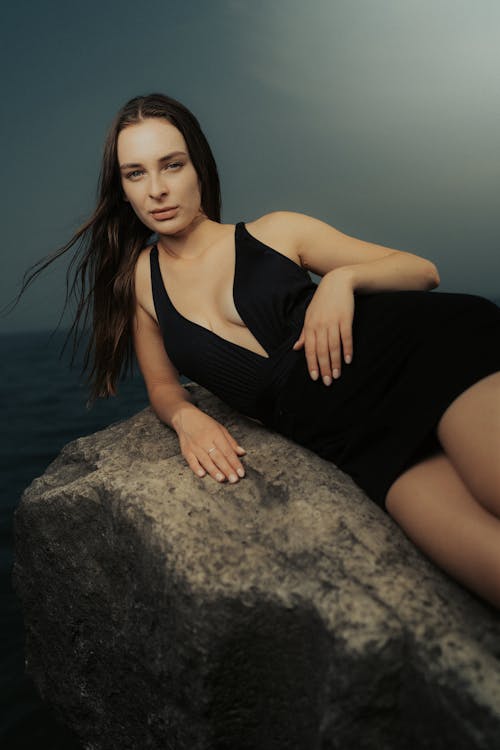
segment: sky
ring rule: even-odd
[[[13,300],[27,267],[64,245],[93,211],[104,138],[116,111],[134,95],[161,92],[180,100],[196,115],[210,143],[219,168],[223,200],[222,222],[251,221],[272,210],[299,211],[323,220],[349,235],[431,259],[439,268],[442,291],[458,291],[500,299],[500,4],[495,0],[321,0],[159,0],[131,1],[13,0],[4,5],[0,52],[3,74],[3,113],[0,124],[3,148],[1,190],[3,242],[0,305]],[[55,329],[63,309],[67,258],[52,265],[31,285],[13,312],[0,318],[0,332]]]

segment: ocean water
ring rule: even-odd
[[[24,634],[21,608],[12,586],[11,577],[14,554],[13,543],[13,513],[19,502],[22,491],[36,477],[41,475],[65,444],[78,437],[92,433],[136,413],[148,405],[146,391],[140,373],[120,384],[118,397],[99,400],[90,411],[86,409],[86,390],[78,368],[69,368],[69,352],[58,358],[66,332],[57,332],[51,340],[48,332],[0,335],[1,373],[0,401],[2,412],[0,465],[1,469],[0,532],[1,610],[0,747],[4,750],[31,750],[42,748],[76,750],[82,747],[65,727],[57,722],[50,707],[41,701],[31,680],[24,672]]]

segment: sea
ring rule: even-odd
[[[0,440],[0,479],[1,485],[0,504],[1,632],[0,651],[0,750],[81,750],[82,746],[72,734],[58,722],[51,708],[41,700],[32,681],[24,672],[24,632],[21,606],[13,589],[11,576],[14,557],[13,516],[23,491],[35,477],[40,476],[68,442],[131,416],[148,406],[146,388],[137,367],[134,374],[119,384],[118,395],[109,399],[99,399],[90,410],[86,407],[88,392],[81,370],[82,355],[70,368],[70,347],[60,354],[67,332],[60,330],[54,332],[15,333],[0,335],[1,375],[0,401],[2,413]]]

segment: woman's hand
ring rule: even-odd
[[[178,418],[175,429],[178,435],[182,454],[195,474],[201,477],[208,473],[216,480],[222,482],[227,478],[231,482],[238,482],[238,475],[242,478],[245,474],[244,469],[238,457],[246,452],[230,434],[226,428],[203,411],[190,404],[188,409],[183,409],[181,414]]]
[[[354,314],[354,291],[348,274],[343,274],[339,268],[324,275],[307,308],[301,333],[293,348],[297,350],[304,346],[309,372],[314,381],[320,372],[325,385],[331,385],[332,378],[339,378],[341,373],[342,346],[345,362],[349,364],[353,356],[352,325]]]

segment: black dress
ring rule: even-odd
[[[329,386],[309,376],[304,347],[297,351],[292,348],[301,331],[307,307],[317,287],[306,270],[286,256],[251,236],[243,221],[235,225],[235,266],[233,288],[234,304],[246,326],[268,354],[268,358],[227,340],[182,316],[170,302],[160,271],[157,245],[150,250],[153,299],[167,354],[179,372],[208,389],[229,405],[308,448],[348,473],[375,503],[385,510],[385,497],[392,483],[409,466],[440,448],[435,428],[443,412],[459,394],[483,377],[500,370],[500,307],[478,295],[429,291],[394,291],[355,295],[353,327],[353,361],[349,365],[342,362],[341,376]]]

